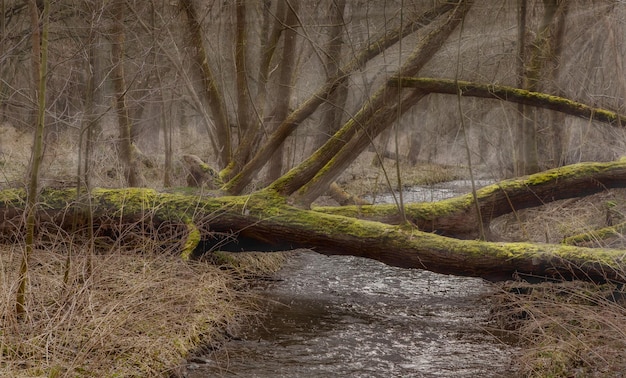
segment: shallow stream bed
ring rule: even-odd
[[[260,292],[269,312],[260,325],[239,335],[241,339],[228,342],[222,349],[206,356],[206,364],[189,364],[189,377],[241,376],[246,377],[499,377],[512,376],[511,359],[514,348],[501,342],[486,330],[488,311],[484,298],[490,287],[479,279],[440,275],[426,271],[394,268],[375,261],[347,256],[325,256],[310,252],[293,257],[278,275],[284,280],[269,285]]]

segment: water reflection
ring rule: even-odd
[[[193,367],[190,377],[236,376],[255,377],[492,377],[510,376],[510,355],[514,349],[500,343],[483,330],[487,310],[481,297],[489,288],[479,279],[439,275],[426,271],[395,268],[374,261],[346,256],[329,257],[309,252],[292,259],[279,275],[285,280],[270,285],[261,292],[269,314],[257,329],[247,330],[239,341],[233,341],[210,357],[212,363]]]

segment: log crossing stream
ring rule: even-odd
[[[267,306],[267,315],[257,327],[244,330],[239,339],[230,341],[218,350],[187,364],[189,378],[210,377],[414,377],[501,377],[514,375],[511,360],[516,350],[488,332],[488,307],[484,298],[490,291],[489,285],[477,278],[447,276],[421,270],[390,267],[379,262],[350,256],[326,256],[305,250],[292,257],[278,275],[281,280],[258,289],[262,305]],[[445,189],[445,196],[458,194],[457,190]]]

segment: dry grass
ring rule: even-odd
[[[570,199],[553,202],[540,207],[522,210],[496,219],[491,226],[492,231],[503,239],[510,241],[530,241],[534,242],[561,243],[565,238],[599,229],[609,225],[622,222],[626,211],[626,189],[613,189],[601,193],[577,199]],[[602,247],[623,248],[625,240],[622,235],[616,234],[610,239],[598,240],[588,245],[594,247]]]
[[[63,251],[58,247],[37,250],[32,259],[26,319],[19,321],[14,316],[16,275],[22,254],[22,245],[16,244],[2,248],[0,275],[3,295],[0,301],[1,326],[0,343],[0,376],[15,377],[48,376],[139,377],[168,375],[190,353],[206,345],[215,347],[227,332],[254,313],[251,297],[239,289],[244,282],[234,270],[226,270],[207,262],[184,262],[177,255],[146,252],[140,255],[116,252],[93,256],[92,275],[87,274],[88,257],[80,250],[73,250],[70,279],[67,285],[63,283],[67,248],[78,249],[72,244]],[[261,269],[264,264],[258,259],[253,263]],[[270,257],[270,265],[276,263],[277,257]]]
[[[597,284],[576,281],[533,284],[522,282],[509,282],[497,286],[497,293],[494,299],[493,315],[499,327],[510,332],[519,342],[522,349],[518,361],[522,376],[533,377],[621,377],[626,371],[626,294],[622,286],[613,284]],[[605,192],[583,198],[560,201],[538,208],[521,211],[498,220],[492,228],[508,240],[524,240],[557,243],[570,236],[588,232],[604,227],[609,223],[621,221],[622,214],[626,214],[626,193],[622,188]],[[590,246],[624,248],[626,237],[618,233],[606,239],[592,241]]]
[[[560,283],[545,283],[533,285],[521,283],[507,283],[500,286],[500,292],[496,295],[494,317],[501,328],[512,332],[523,347],[518,362],[523,376],[530,377],[618,377],[626,371],[626,311],[624,300],[625,292],[613,285],[598,285],[580,282],[562,282]]]
[[[280,253],[246,254],[220,254],[203,261],[181,261],[175,239],[185,236],[178,234],[176,229],[149,230],[129,227],[112,235],[96,237],[95,244],[98,253],[90,258],[87,253],[86,241],[78,235],[49,231],[43,234],[30,264],[30,280],[26,317],[18,322],[15,316],[15,301],[18,271],[24,249],[20,234],[14,237],[15,244],[0,244],[0,377],[56,377],[169,376],[191,354],[207,347],[218,347],[225,337],[258,314],[254,299],[247,289],[251,278],[270,274],[280,267],[286,256]],[[23,180],[30,151],[29,146],[32,136],[20,133],[4,123],[0,128],[0,176],[3,188],[24,185]],[[42,186],[75,185],[76,150],[75,140],[68,133],[47,154]],[[93,185],[107,187],[123,185],[120,168],[111,145],[102,143],[95,153],[98,164],[92,172]],[[151,169],[143,169],[148,185],[157,188],[162,186],[162,167],[157,164]],[[184,185],[186,173],[178,163],[173,175],[174,185]],[[68,284],[64,283],[67,255],[71,252],[72,259]]]

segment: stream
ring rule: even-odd
[[[516,375],[511,361],[516,348],[501,342],[488,331],[488,306],[484,298],[490,291],[489,285],[480,279],[442,275],[422,270],[391,267],[376,261],[348,256],[324,256],[311,251],[303,250],[293,255],[277,275],[278,280],[258,288],[259,303],[267,308],[267,316],[260,321],[258,326],[244,330],[221,348],[187,364],[187,377],[392,377],[503,377]],[[444,197],[460,194],[458,190],[450,190],[446,187]]]

